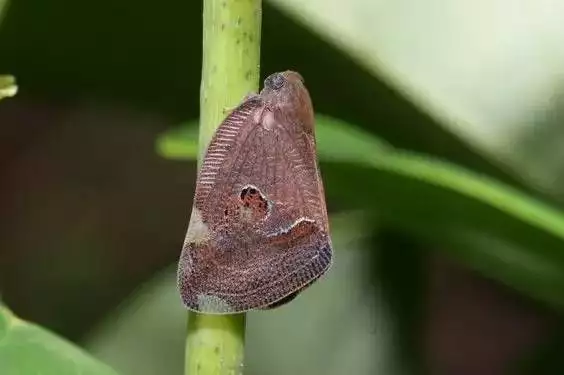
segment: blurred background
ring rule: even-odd
[[[303,75],[319,116],[318,142],[335,246],[335,264],[330,273],[290,304],[274,311],[249,313],[247,323],[246,374],[552,374],[564,372],[564,188],[564,22],[564,4],[555,0],[424,0],[415,2],[404,0],[269,0],[263,5],[262,75],[292,68]],[[195,182],[194,129],[198,117],[201,64],[201,2],[169,0],[160,2],[122,0],[80,1],[0,0],[0,73],[17,77],[19,94],[0,103],[0,297],[20,318],[37,323],[81,346],[123,374],[178,374],[182,372],[186,315],[175,289],[175,269],[188,221]]]

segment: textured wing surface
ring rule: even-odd
[[[243,108],[224,122],[209,146],[198,181],[194,209],[202,225],[208,235],[187,237],[180,261],[179,282],[185,304],[192,310],[210,313],[225,313],[238,312],[269,305],[294,293],[322,275],[330,265],[332,256],[322,184],[317,170],[314,139],[298,125],[278,122],[259,102]],[[265,121],[265,116],[271,116],[269,121]]]

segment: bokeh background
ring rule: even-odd
[[[348,0],[270,0],[263,3],[262,76],[285,69],[297,70],[304,76],[319,115],[318,140],[335,247],[335,264],[330,273],[292,303],[274,311],[248,314],[245,374],[552,374],[564,372],[564,329],[561,312],[564,305],[564,50],[564,5],[554,0],[515,1],[507,0]],[[0,101],[0,289],[2,302],[21,318],[36,323],[82,347],[123,374],[181,374],[186,317],[175,288],[175,265],[185,234],[195,182],[194,127],[197,122],[201,65],[201,2],[170,0],[158,2],[122,0],[80,1],[0,0],[0,74],[14,74],[20,87],[16,97]],[[0,318],[0,359],[11,343]]]

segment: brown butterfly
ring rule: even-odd
[[[287,71],[273,74],[266,78],[263,90],[258,94],[249,95],[222,123],[213,137],[205,155],[198,178],[191,218],[180,258],[178,272],[178,285],[182,299],[188,309],[209,314],[227,314],[275,307],[288,302],[327,271],[332,262],[332,251],[323,186],[317,164],[313,109],[310,97],[299,73]]]

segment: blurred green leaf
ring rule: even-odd
[[[158,137],[156,145],[157,153],[162,156],[169,159],[184,160],[195,160],[198,154],[198,122],[189,122],[191,123],[184,124],[172,130],[170,130]]]
[[[24,321],[16,317],[5,307],[0,304],[0,374],[13,375],[32,375],[36,374],[59,375],[113,375],[118,374],[106,365],[99,362],[81,349],[61,338],[36,325]]]
[[[396,151],[373,158],[369,156],[361,160],[345,162],[341,159],[324,165],[322,170],[329,200],[346,201],[348,206],[376,210],[384,221],[389,222],[430,241],[453,254],[473,268],[514,287],[534,297],[562,308],[564,304],[564,295],[560,292],[564,286],[564,216],[561,212],[514,189],[485,176],[476,174],[451,164],[403,151]]]
[[[322,159],[326,157],[332,158],[337,157],[343,152],[343,157],[348,157],[356,155],[359,157],[366,153],[372,154],[376,152],[382,152],[392,149],[390,145],[383,141],[373,137],[368,133],[360,129],[354,128],[349,124],[341,120],[327,116],[321,115],[316,115],[316,135],[319,157]],[[198,140],[198,123],[195,121],[181,125],[174,129],[166,132],[159,136],[156,143],[157,153],[163,157],[168,159],[183,160],[195,160],[197,156],[198,150],[197,146]],[[336,143],[340,147],[335,147]]]
[[[381,218],[443,246],[471,266],[536,298],[564,307],[564,295],[560,292],[564,287],[564,214],[516,189],[483,175],[475,173],[450,163],[389,147],[371,135],[354,130],[345,123],[336,121],[330,125],[326,122],[317,134],[323,175],[329,200],[349,208],[370,209],[379,213]]]
[[[432,0],[416,2],[405,0],[394,1],[374,0],[329,1],[269,0],[274,4],[355,59],[375,76],[391,85],[446,128],[489,157],[500,166],[509,169],[529,184],[564,199],[564,159],[560,140],[564,135],[561,124],[564,119],[564,86],[562,82],[564,75],[564,24],[561,16],[564,12],[564,3],[551,0],[528,1],[516,3],[511,0]]]
[[[15,80],[13,76],[4,76],[0,75],[0,99],[13,96],[17,93],[17,87],[15,83]]]
[[[4,12],[7,8],[8,2],[7,0],[0,0],[0,26],[3,20]]]

